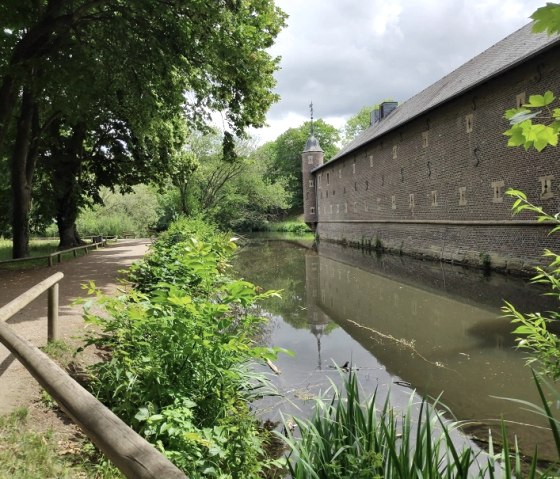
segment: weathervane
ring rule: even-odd
[[[310,110],[311,122],[311,134],[313,137],[314,133],[313,116],[313,103],[311,102],[309,106]]]

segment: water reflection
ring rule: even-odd
[[[351,360],[366,391],[392,389],[393,402],[404,405],[410,392],[403,385],[409,384],[424,396],[439,397],[451,409],[458,419],[470,421],[469,431],[481,436],[502,417],[509,422],[509,430],[518,435],[522,446],[531,452],[537,443],[540,451],[552,454],[551,437],[546,430],[546,422],[514,404],[495,397],[516,398],[539,403],[522,353],[515,350],[509,322],[501,318],[499,309],[505,299],[525,310],[550,309],[540,291],[528,286],[526,281],[501,275],[484,276],[477,271],[385,255],[379,258],[331,245],[320,245],[318,253],[294,243],[261,240],[251,244],[239,256],[235,267],[248,279],[267,288],[284,290],[282,302],[269,302],[265,307],[271,318],[269,343],[294,350],[295,358],[281,357],[278,364],[284,373],[277,378],[278,386],[294,404],[307,409],[311,406],[305,401],[327,387],[329,378],[336,379],[337,374],[333,367]],[[287,414],[294,413],[295,405],[286,403],[270,405],[271,412],[277,412],[280,406]]]

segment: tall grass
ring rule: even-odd
[[[310,229],[304,222],[300,221],[284,221],[280,222],[271,222],[264,224],[262,230],[272,232],[286,232],[302,234],[307,233],[311,233]]]
[[[503,438],[504,444],[502,452],[495,455],[491,439],[488,453],[476,452],[467,444],[458,449],[451,438],[451,432],[457,426],[443,420],[440,414],[425,401],[421,402],[418,412],[414,410],[412,397],[405,411],[398,415],[390,405],[388,396],[381,408],[376,407],[377,392],[365,404],[360,401],[358,380],[352,372],[345,381],[344,395],[333,385],[332,401],[318,400],[314,415],[310,420],[295,420],[302,438],[296,438],[295,433],[289,432],[285,440],[291,451],[289,459],[289,469],[293,479],[380,478],[418,479],[423,478],[445,479],[497,477],[504,478],[529,478],[558,477],[557,471],[538,471],[536,455],[530,465],[524,464],[516,442],[511,458],[505,426],[503,426]]]

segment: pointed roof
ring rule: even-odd
[[[323,152],[322,148],[320,147],[319,142],[312,133],[311,133],[307,140],[304,150],[304,154],[306,152],[312,152],[316,151]]]
[[[331,162],[357,149],[362,146],[454,98],[459,96],[520,64],[558,44],[560,36],[556,35],[549,36],[545,33],[532,33],[533,22],[523,27],[478,55],[402,104],[383,120],[371,126],[360,135],[340,150],[333,158]]]

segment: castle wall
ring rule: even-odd
[[[527,212],[513,217],[511,210],[512,200],[503,193],[509,188],[520,189],[528,195],[530,201],[543,206],[546,211],[556,213],[560,206],[560,163],[557,158],[560,150],[549,147],[540,153],[507,146],[507,138],[502,134],[509,126],[503,115],[506,110],[524,102],[532,94],[543,94],[547,89],[560,94],[560,48],[556,47],[481,85],[319,169],[314,174],[317,194],[318,234],[321,240],[361,243],[365,240],[404,253],[478,265],[491,261],[493,267],[514,270],[527,269],[532,265],[542,262],[540,255],[545,248],[555,248],[558,240],[547,235],[549,227],[535,224],[534,214]]]

